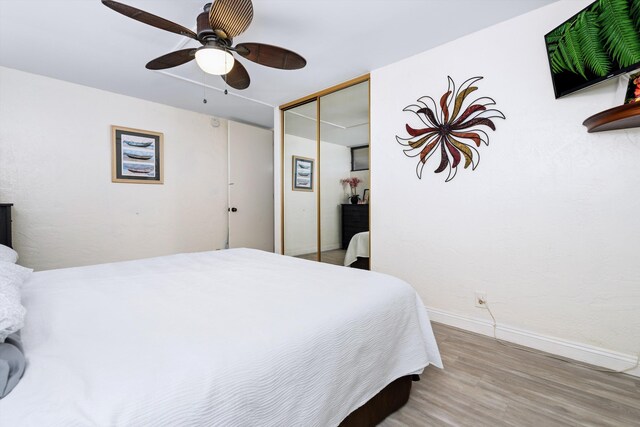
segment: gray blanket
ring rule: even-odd
[[[4,343],[0,343],[0,399],[6,396],[14,388],[21,378],[25,370],[26,364],[20,337],[18,332],[7,337]]]

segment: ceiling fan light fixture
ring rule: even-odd
[[[195,59],[200,68],[207,73],[221,76],[227,86],[240,90],[248,88],[251,80],[247,71],[241,62],[234,60],[233,52],[252,62],[273,68],[291,70],[303,68],[306,64],[306,60],[296,53],[280,47],[259,43],[243,43],[233,46],[233,39],[247,30],[253,19],[253,9],[252,0],[213,0],[205,5],[204,11],[196,17],[196,32],[176,23],[142,10],[114,0],[101,0],[105,6],[127,17],[162,30],[188,37],[202,44],[202,48],[192,47],[183,49],[165,54],[148,62],[145,67],[150,70],[163,70],[183,65]]]
[[[224,49],[216,46],[203,46],[196,51],[195,58],[198,65],[204,72],[215,75],[224,75],[230,72],[233,67],[235,60],[231,53]]]

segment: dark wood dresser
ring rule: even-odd
[[[347,248],[352,237],[359,232],[369,231],[369,204],[342,204],[342,249],[347,249]]]
[[[0,244],[10,247],[12,247],[12,242],[11,219],[11,208],[13,204],[0,203]]]

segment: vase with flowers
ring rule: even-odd
[[[349,198],[352,204],[358,204],[360,197],[357,193],[357,186],[363,181],[357,177],[350,177],[348,178],[341,179],[341,182],[344,188],[348,184],[350,188],[351,194]]]

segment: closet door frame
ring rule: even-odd
[[[281,238],[281,254],[285,255],[285,157],[285,112],[290,109],[315,101],[316,101],[316,160],[317,164],[316,183],[317,252],[317,261],[321,261],[321,250],[322,246],[321,235],[321,174],[320,125],[321,97],[364,82],[369,82],[368,90],[369,140],[369,159],[371,159],[371,143],[370,102],[371,82],[369,73],[361,76],[287,103],[280,106],[280,150],[281,154],[280,165],[280,170],[281,182],[280,189],[281,195],[280,200]],[[369,230],[370,234],[369,243],[369,254],[371,254],[371,230]],[[369,224],[371,224],[371,209],[369,209]],[[369,160],[369,168],[371,168],[371,160]]]

